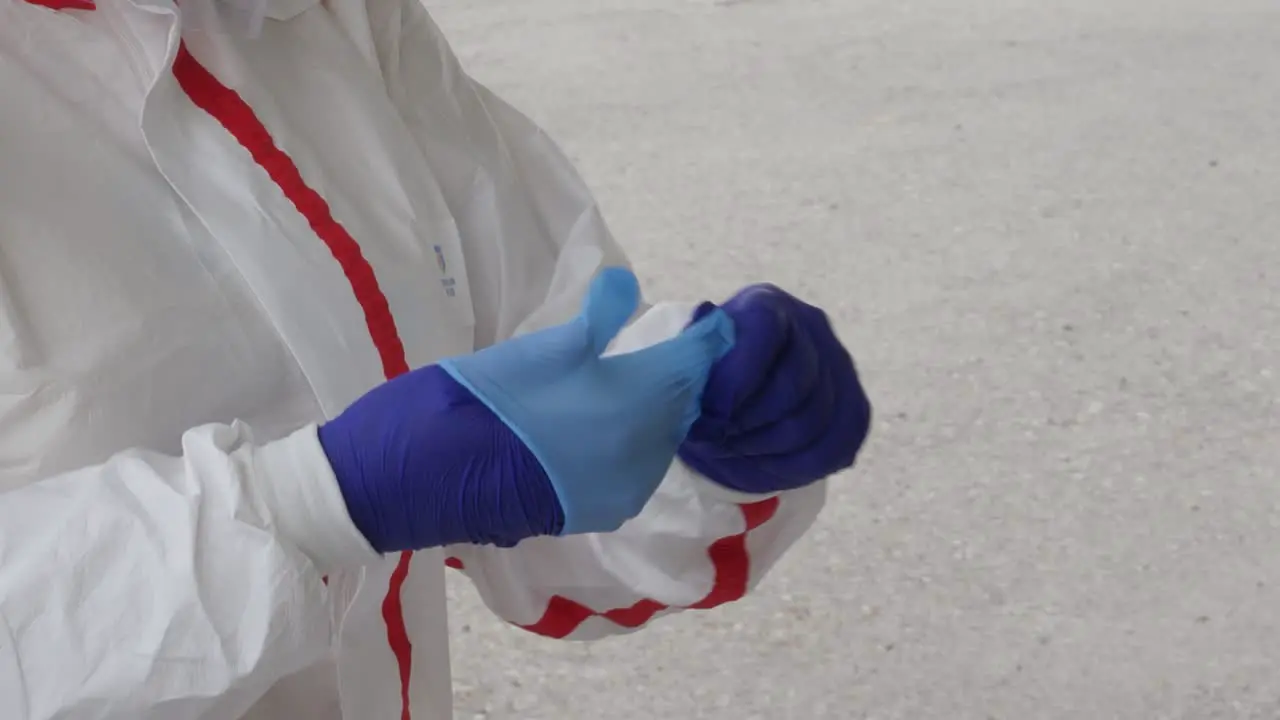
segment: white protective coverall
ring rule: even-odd
[[[735,496],[677,464],[643,513],[615,534],[529,540],[512,549],[470,546],[384,557],[375,554],[352,524],[316,436],[316,426],[392,375],[571,318],[597,269],[625,262],[582,181],[538,127],[466,75],[419,0],[271,0],[260,37],[183,33],[173,0],[99,0],[95,9],[51,9],[56,0],[0,0],[0,717],[4,720],[445,720],[451,716],[444,565],[465,571],[491,609],[506,621],[546,636],[585,639],[628,631],[682,608],[706,609],[742,597],[814,520],[825,498],[822,484],[774,497]],[[689,319],[692,304],[657,304],[639,317],[618,341],[621,349],[642,347],[675,335]]]

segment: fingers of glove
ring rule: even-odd
[[[727,486],[746,492],[776,492],[804,486],[825,478],[851,466],[857,450],[857,444],[848,447],[840,446],[834,453],[827,442],[842,436],[835,431],[837,424],[833,422],[824,441],[800,452],[765,456],[706,456],[694,455],[692,465],[697,469],[697,461],[706,462],[707,469],[699,471]]]
[[[815,342],[827,361],[836,385],[836,396],[842,399],[840,407],[845,413],[837,416],[835,430],[844,432],[848,441],[850,456],[848,460],[850,465],[868,435],[872,418],[872,406],[863,386],[851,354],[835,333],[826,314],[820,309],[806,305],[801,311],[808,317],[810,327],[815,329]]]
[[[679,408],[681,421],[680,436],[684,436],[699,414],[699,400],[707,381],[712,365],[733,347],[735,339],[734,325],[727,315],[717,310],[687,328],[674,338],[631,353],[604,358],[601,362],[612,381],[625,384],[630,392],[649,404],[674,404]]]
[[[639,305],[640,293],[638,281],[634,273],[625,268],[604,268],[593,281],[586,296],[580,317],[585,321],[588,329],[588,341],[591,352],[598,356],[604,351],[635,313]]]
[[[704,408],[708,414],[727,420],[740,406],[764,384],[771,370],[788,343],[790,326],[785,306],[780,300],[776,291],[768,286],[753,286],[740,292],[724,305],[722,310],[732,319],[736,334],[734,347],[712,370],[704,400]]]
[[[726,440],[726,447],[734,454],[747,457],[790,455],[801,453],[818,443],[827,433],[836,416],[837,404],[837,394],[830,373],[823,371],[818,371],[819,380],[814,383],[814,390],[797,405],[770,423],[757,426],[748,432],[732,436]]]
[[[773,454],[758,454],[759,449],[772,445],[775,449],[804,436],[814,426],[784,430],[775,435],[772,427],[761,430],[755,438],[736,438],[733,446],[715,447],[700,443],[689,456],[695,462],[703,461],[710,475],[733,487],[756,492],[794,488],[821,479],[851,466],[869,432],[872,409],[858,377],[852,358],[830,329],[824,313],[808,306],[803,311],[807,324],[813,331],[815,345],[824,359],[824,370],[830,376],[831,390],[823,393],[833,399],[830,418],[824,429],[801,447]],[[757,452],[751,452],[748,443],[756,444]]]
[[[852,361],[848,351],[838,337],[832,324],[826,312],[819,308],[797,300],[795,309],[796,321],[805,327],[809,335],[819,350],[825,354],[833,354],[841,356],[852,366]]]
[[[617,369],[610,372],[636,373],[638,366],[649,366],[654,373],[661,375],[694,376],[704,383],[711,366],[726,355],[735,346],[736,338],[734,323],[725,313],[717,310],[707,315],[672,338],[633,352],[604,358],[603,366]]]
[[[835,372],[835,399],[833,415],[824,432],[812,443],[800,451],[769,456],[763,459],[762,470],[800,482],[809,482],[823,478],[852,466],[868,434],[871,420],[871,407],[851,362],[847,368]]]
[[[630,270],[623,268],[606,268],[599,273],[589,288],[578,316],[572,321],[498,343],[472,354],[441,360],[441,366],[479,395],[487,396],[486,380],[518,372],[525,382],[545,384],[553,382],[564,374],[567,369],[591,362],[600,356],[634,314],[639,304],[638,282]]]
[[[705,387],[698,410],[698,417],[686,435],[691,439],[696,437],[709,441],[727,436],[729,407],[721,409],[716,406],[717,394],[705,392]],[[722,312],[715,303],[707,301],[700,304],[695,310],[689,326],[696,325],[714,312]],[[714,366],[708,377],[708,388],[714,372]]]
[[[829,374],[823,372],[822,359],[807,331],[793,321],[789,322],[788,341],[773,364],[763,382],[730,416],[729,425],[731,435],[748,434],[804,412],[803,408],[820,411],[822,405],[830,403],[833,390]],[[825,396],[825,400],[815,399],[815,395]]]

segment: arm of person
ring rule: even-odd
[[[377,557],[352,523],[312,425],[279,441],[257,445],[248,425],[203,426],[184,433],[180,458],[134,449],[116,455],[103,464],[44,479],[0,495],[0,717],[15,720],[77,719],[166,720],[201,717],[216,704],[230,717],[238,716],[275,682],[320,660],[331,645],[335,625],[323,572],[330,568],[358,566]]]
[[[610,534],[531,538],[510,549],[472,545],[449,547],[450,564],[468,574],[488,607],[505,620],[542,636],[583,640],[634,631],[655,618],[688,609],[707,610],[740,599],[757,586],[769,570],[814,522],[825,501],[825,482],[769,496],[755,496],[724,489],[677,460],[641,514]],[[674,337],[687,323],[693,307],[671,303],[654,306],[629,326],[611,347],[610,352],[630,352]]]
[[[593,278],[604,267],[628,265],[627,259],[608,231],[591,194],[563,153],[534,123],[465,74],[429,15],[416,0],[403,0],[399,32],[380,49],[388,91],[429,162],[469,181],[456,185],[442,180],[442,188],[461,235],[474,297],[477,348],[567,321],[576,313]],[[546,636],[583,639],[633,630],[658,616],[686,608],[708,609],[743,597],[812,524],[825,501],[825,485],[821,482],[777,495],[751,496],[728,491],[677,462],[643,512],[614,533],[531,539],[509,549],[484,546],[449,547],[450,564],[467,573],[490,608],[507,621]],[[691,320],[694,304],[663,303],[645,306],[613,345],[612,352],[638,349],[673,337]],[[444,130],[473,143],[466,154],[433,140]],[[465,173],[456,163],[474,162]]]

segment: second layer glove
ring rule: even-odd
[[[712,312],[672,340],[630,354],[601,357],[606,347],[635,312],[639,298],[638,284],[628,270],[607,270],[593,283],[581,314],[573,321],[408,373],[372,391],[320,430],[320,439],[355,523],[378,551],[408,550],[461,542],[509,545],[535,535],[612,531],[639,513],[666,473],[701,406],[701,395],[713,363],[733,345],[733,326],[725,313]]]
[[[636,311],[639,301],[639,285],[629,270],[606,269],[592,285],[581,314],[570,323],[502,343],[471,355],[443,361],[440,365],[495,412],[539,460],[554,487],[565,517],[564,534],[612,531],[639,512],[665,476],[678,448],[700,413],[700,400],[712,366],[733,344],[733,324],[723,312],[711,311],[673,339],[629,354],[602,357],[604,351]]]
[[[707,302],[695,315],[695,323],[712,313],[723,312],[733,320],[737,334],[735,347],[714,367],[704,395],[702,414],[680,451],[680,457],[697,472],[726,487],[753,494],[766,494],[804,486],[851,466],[868,433],[871,419],[871,406],[861,384],[851,356],[839,340],[824,312],[771,285],[754,285],[741,291],[719,308]]]

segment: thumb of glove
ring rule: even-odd
[[[617,355],[602,361],[608,372],[628,378],[642,387],[666,384],[696,385],[700,390],[710,366],[727,353],[734,344],[734,327],[731,319],[714,305],[706,303],[689,327],[676,337],[658,344],[622,355]],[[589,289],[578,321],[585,325],[585,340],[588,352],[593,356],[602,356],[639,307],[640,290],[635,274],[624,268],[607,268],[596,277]]]
[[[599,358],[635,312],[639,304],[639,285],[634,275],[624,268],[607,268],[596,277],[589,289],[579,314],[568,322],[507,340],[466,356],[447,359],[440,363],[455,379],[478,395],[486,396],[485,385],[517,373],[523,383],[554,383],[567,373],[592,369],[598,364]]]
[[[609,345],[617,336],[635,313],[639,305],[640,291],[637,278],[631,271],[624,268],[606,268],[598,274],[590,286],[578,321],[585,324],[587,345],[593,356],[598,357],[603,354]]]
[[[498,344],[474,354],[442,361],[439,365],[493,411],[539,460],[555,490],[565,516],[563,534],[609,531],[638,514],[666,474],[677,449],[698,414],[700,398],[711,366],[732,345],[732,321],[722,312],[713,313],[671,340],[628,354],[600,357],[634,313],[639,303],[638,283],[628,269],[609,269],[601,273],[590,288],[580,315],[569,323]]]

